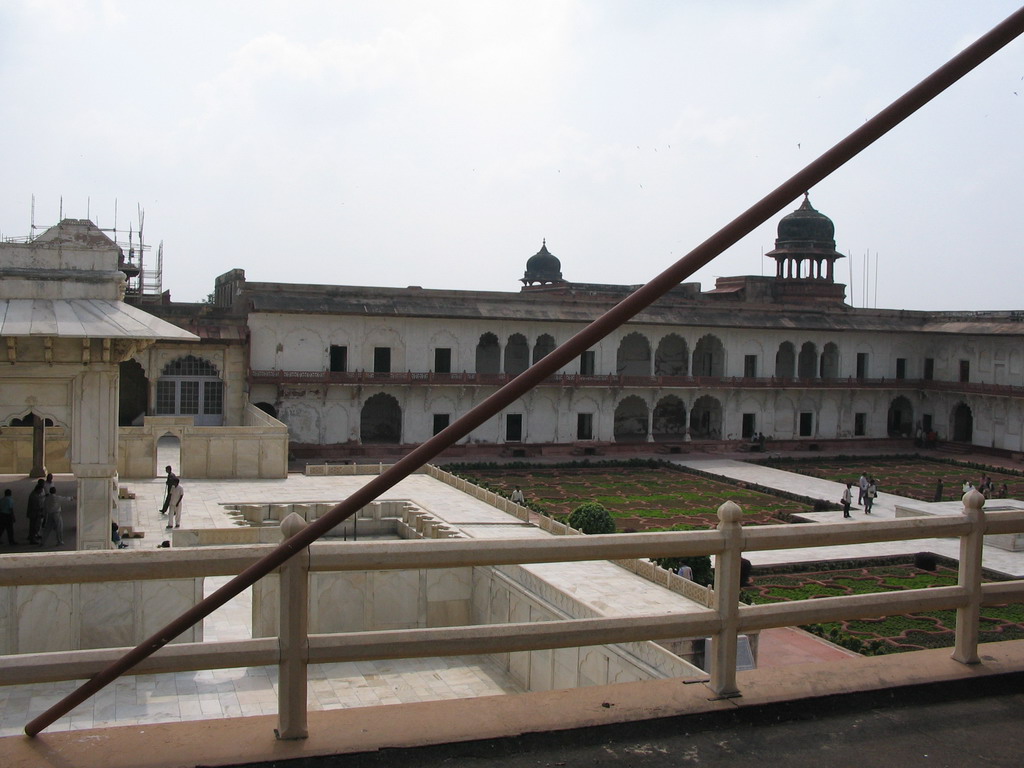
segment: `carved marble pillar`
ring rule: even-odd
[[[119,372],[117,363],[93,365],[74,379],[74,401],[72,405],[71,466],[77,480],[77,546],[79,550],[111,549],[111,522],[114,511],[114,489],[117,470],[117,429]]]

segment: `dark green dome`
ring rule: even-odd
[[[777,228],[777,248],[785,243],[812,243],[820,247],[835,248],[834,233],[834,224],[828,217],[813,208],[809,201],[809,196],[805,195],[804,201],[798,209],[782,218]]]
[[[549,252],[546,247],[546,238],[540,250],[528,259],[524,276],[522,280],[523,284],[562,282],[561,266],[559,259]]]

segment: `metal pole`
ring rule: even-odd
[[[281,565],[339,523],[389,489],[669,291],[823,179],[1024,32],[1024,8],[1021,8],[758,202],[659,275],[568,340],[437,435],[428,440],[257,563],[254,564],[26,725],[25,732],[32,737],[36,734],[255,582]]]

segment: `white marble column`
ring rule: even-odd
[[[111,549],[111,523],[114,503],[113,492],[117,469],[117,430],[119,373],[117,363],[94,365],[75,378],[71,436],[71,466],[77,480],[77,549],[82,550]]]

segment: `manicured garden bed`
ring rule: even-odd
[[[934,501],[939,479],[943,481],[941,500],[952,501],[961,499],[963,495],[962,487],[965,480],[970,480],[977,487],[983,474],[989,475],[996,487],[1007,484],[1008,497],[1017,498],[1016,494],[1024,493],[1024,478],[1019,473],[938,460],[913,457],[822,457],[814,459],[767,459],[757,463],[792,472],[842,482],[852,482],[855,490],[860,473],[865,472],[877,479],[879,491],[924,501]]]
[[[895,564],[792,573],[763,573],[754,577],[754,585],[744,589],[742,599],[751,604],[771,603],[839,595],[862,594],[955,585],[957,581],[956,568],[940,564],[935,571],[926,571],[909,564]],[[808,625],[805,629],[859,653],[873,655],[924,649],[954,647],[956,610],[944,610],[911,614]],[[1024,639],[1024,604],[983,607],[980,629],[980,642]]]
[[[517,486],[522,489],[529,505],[536,510],[552,516],[564,516],[584,502],[599,502],[611,512],[619,531],[658,531],[714,528],[718,524],[717,508],[729,499],[740,505],[745,514],[744,525],[785,523],[791,515],[811,511],[811,505],[651,462],[569,466],[565,467],[478,465],[448,467],[452,471],[474,483],[508,497]]]

